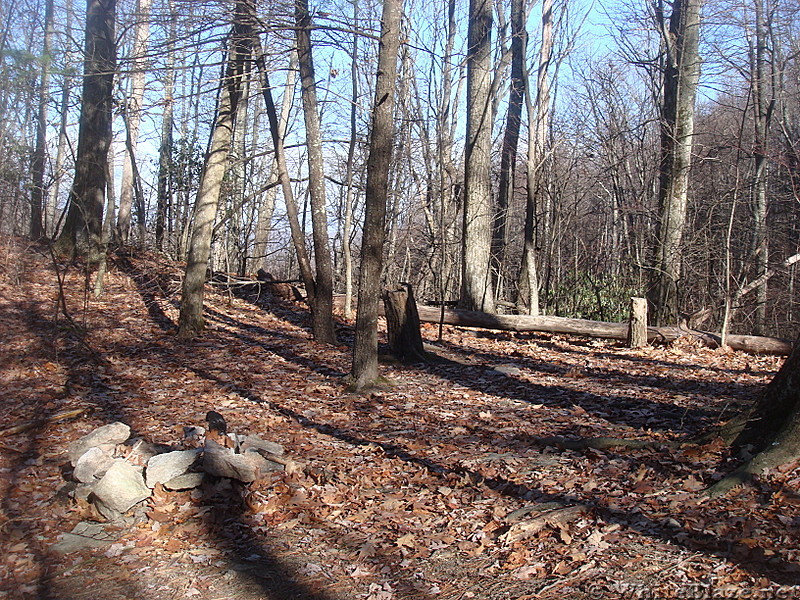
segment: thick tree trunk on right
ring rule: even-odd
[[[465,155],[465,197],[463,215],[463,246],[461,306],[466,309],[494,313],[494,294],[490,265],[492,232],[492,203],[490,171],[491,167],[492,121],[491,98],[491,35],[493,24],[493,3],[489,0],[470,0],[467,66],[467,135]]]
[[[113,83],[116,67],[115,23],[116,9],[116,0],[87,0],[84,72],[75,174],[69,198],[69,210],[61,233],[55,245],[56,252],[64,256],[86,255],[90,261],[98,261],[101,255],[103,210],[106,190],[107,158],[112,136]]]
[[[659,189],[659,212],[653,277],[648,295],[651,303],[653,321],[657,324],[678,323],[678,286],[681,275],[683,248],[683,235],[685,226],[694,124],[694,107],[700,71],[699,42],[701,0],[674,0],[668,24],[659,4],[658,24],[664,32],[662,41],[666,55],[661,113],[661,155]]]
[[[723,495],[731,489],[766,470],[797,460],[800,456],[800,342],[799,340],[779,371],[750,410],[726,429],[727,434],[737,434],[731,445],[734,451],[747,447],[756,455],[733,473],[724,478],[707,492],[712,496]]]

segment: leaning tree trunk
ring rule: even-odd
[[[394,134],[394,124],[393,115],[400,27],[403,0],[384,0],[375,95],[367,170],[366,194],[356,326],[350,382],[350,388],[359,391],[374,385],[379,379],[377,353],[378,348],[377,335],[378,307],[382,266],[388,184]]]
[[[204,288],[213,231],[223,179],[227,168],[236,113],[241,93],[241,81],[245,62],[250,55],[252,37],[251,25],[254,21],[252,12],[254,8],[249,0],[237,2],[225,76],[223,80],[217,116],[207,157],[196,200],[186,271],[183,283],[179,321],[179,336],[188,338],[193,337],[204,330],[203,307]]]
[[[116,0],[87,0],[84,76],[75,171],[75,176],[69,198],[69,210],[61,233],[55,245],[56,252],[65,256],[86,255],[91,263],[98,261],[101,255],[103,209],[105,197],[107,174],[106,163],[112,135],[113,81],[116,68],[115,23]]]
[[[793,350],[777,374],[763,392],[760,398],[746,414],[735,422],[733,432],[736,436],[731,445],[736,450],[749,446],[756,455],[733,473],[727,476],[707,491],[710,496],[723,495],[733,488],[768,469],[777,467],[800,458],[800,339],[795,344]],[[729,427],[725,433],[729,434],[733,431]]]

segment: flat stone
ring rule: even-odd
[[[105,450],[102,447],[96,446],[90,448],[79,457],[75,465],[73,473],[73,477],[78,481],[85,484],[89,484],[103,477],[114,462],[114,458]]]
[[[259,468],[255,460],[249,455],[235,454],[232,449],[226,448],[211,440],[206,440],[203,461],[203,470],[207,473],[214,476],[231,478],[246,483],[253,482],[258,478]]]
[[[258,449],[250,448],[243,455],[253,462],[257,467],[260,473],[274,472],[279,471],[284,471],[285,467],[284,465],[271,460],[259,453]]]
[[[265,450],[266,452],[277,455],[283,455],[285,451],[281,445],[274,442],[264,440],[257,436],[253,435],[245,435],[239,442],[240,449],[242,453],[246,452],[250,448]]]
[[[119,513],[124,513],[137,503],[149,497],[152,491],[146,486],[140,467],[133,466],[125,460],[117,459],[98,483],[94,485],[93,496],[97,498],[103,506]]]
[[[114,446],[122,443],[128,439],[130,435],[130,426],[120,422],[114,422],[100,427],[83,437],[69,444],[68,449],[70,461],[74,468],[78,460],[89,448],[106,446],[107,445]]]
[[[186,473],[191,465],[195,462],[201,449],[190,449],[192,450],[175,451],[169,452],[151,457],[148,461],[145,473],[146,479],[146,484],[149,488],[153,488],[157,483],[164,483]]]
[[[180,491],[198,488],[202,484],[205,474],[201,472],[189,472],[172,479],[162,484],[166,489],[172,491]]]
[[[88,548],[97,548],[105,546],[118,540],[122,533],[111,533],[106,530],[102,524],[86,522],[81,522],[76,525],[70,533],[62,534],[57,542],[50,547],[54,552],[65,554],[82,550]]]

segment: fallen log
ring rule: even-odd
[[[443,310],[439,307],[418,306],[420,322],[439,323],[442,318],[443,323],[457,326],[523,332],[543,332],[583,336],[604,339],[627,340],[629,328],[628,323],[616,323],[552,316],[496,315],[473,311],[457,310]],[[733,349],[755,353],[788,355],[792,347],[792,342],[783,339],[757,336],[729,335],[726,343]],[[691,338],[706,346],[714,348],[721,345],[720,335],[677,327],[648,327],[648,342],[671,342],[686,336]]]

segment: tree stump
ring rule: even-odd
[[[632,297],[631,300],[631,306],[628,339],[628,346],[632,348],[642,347],[648,345],[647,310],[647,303],[645,298]]]
[[[385,289],[383,295],[389,345],[395,357],[404,362],[427,362],[428,356],[424,350],[420,330],[420,322],[411,284],[402,283],[398,289],[391,290]]]

